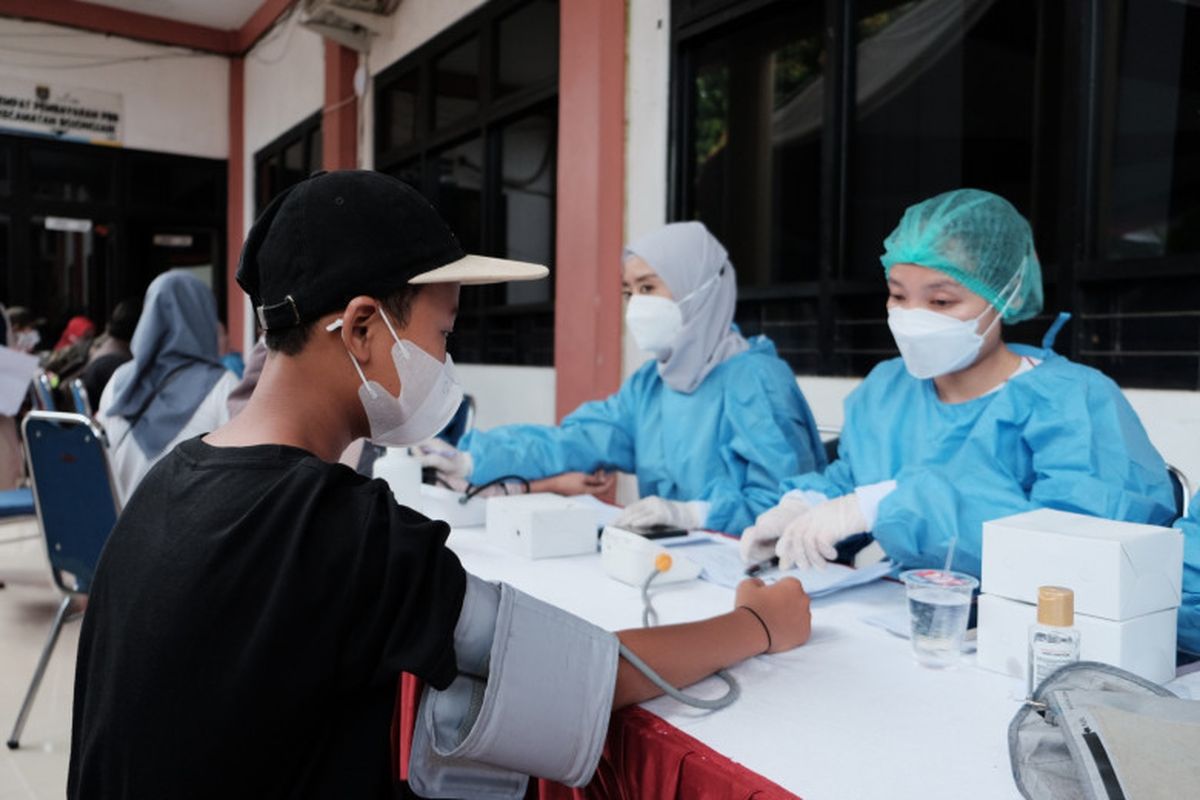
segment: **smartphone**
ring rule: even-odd
[[[669,525],[663,524],[657,524],[648,526],[628,526],[625,529],[638,534],[647,539],[659,539],[684,536],[688,535],[688,531],[684,529]]]

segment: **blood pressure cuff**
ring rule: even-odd
[[[590,780],[601,755],[606,736],[617,672],[619,642],[616,636],[566,612],[524,594],[505,584],[492,585],[470,575],[454,640],[460,674],[443,693],[426,687],[419,710],[410,761],[409,784],[419,795],[432,798],[468,797],[486,799],[523,798],[529,774],[572,786],[582,786]]]

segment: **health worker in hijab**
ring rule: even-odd
[[[440,442],[424,449],[423,462],[478,485],[512,474],[533,480],[571,471],[616,470],[636,475],[641,499],[626,508],[617,523],[632,526],[666,525],[687,529],[703,528],[738,535],[777,500],[778,483],[789,475],[823,469],[826,461],[813,417],[789,366],[779,358],[772,342],[762,335],[746,340],[733,323],[737,292],[735,271],[724,248],[699,221],[670,224],[631,243],[624,250],[622,272],[626,323],[639,348],[653,356],[609,398],[585,403],[556,426],[512,425],[468,433],[455,452]]]

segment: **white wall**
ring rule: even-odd
[[[322,37],[298,25],[298,15],[294,10],[286,19],[275,26],[246,55],[244,61],[243,131],[244,143],[243,193],[244,199],[244,232],[248,232],[255,218],[255,153],[292,127],[322,108],[324,100],[324,46]],[[254,324],[250,302],[243,305],[245,339],[242,343],[244,353],[253,348]]]
[[[625,193],[624,233],[627,243],[667,223],[670,66],[670,0],[638,0],[628,3],[627,18]],[[626,378],[650,357],[638,349],[622,325],[623,350],[622,375]]]
[[[475,365],[462,364],[456,366],[464,391],[476,400],[476,427],[485,430],[501,425],[523,423],[551,425],[555,423],[555,371],[551,368],[512,366]]]
[[[0,17],[0,74],[51,84],[119,93],[122,97],[123,145],[130,148],[223,159],[228,157],[228,62],[224,57],[86,32],[52,25]]]

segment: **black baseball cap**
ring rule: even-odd
[[[420,193],[400,180],[369,170],[319,172],[278,194],[254,223],[244,244],[236,279],[252,300],[262,329],[277,330],[304,324],[345,306],[354,296],[388,297],[407,284],[456,283],[472,285],[544,278],[549,272],[544,265],[466,254],[444,220]]]

